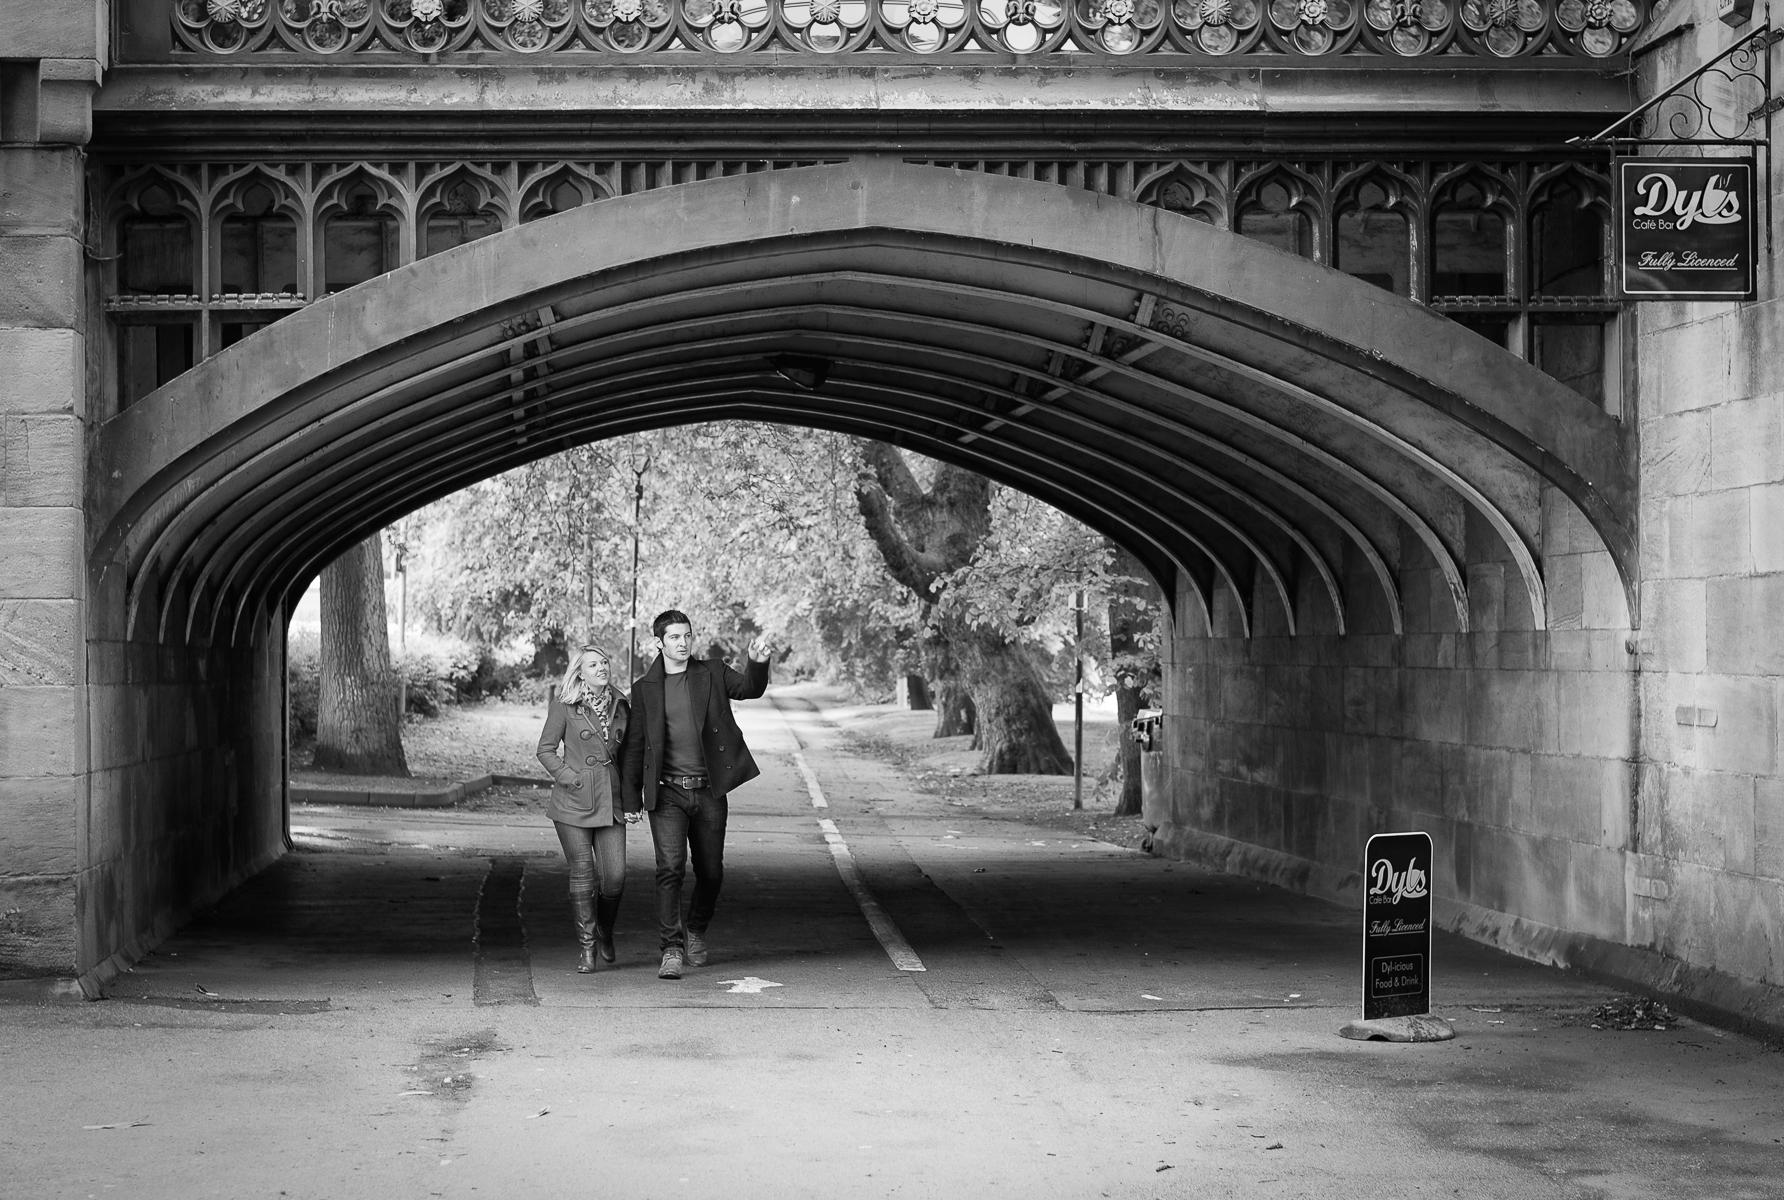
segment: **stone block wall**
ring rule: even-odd
[[[179,919],[283,851],[283,634],[269,624],[250,647],[228,651],[123,641],[121,588],[113,577],[89,591],[87,437],[99,388],[91,373],[84,147],[91,134],[91,98],[106,64],[110,6],[102,0],[31,5],[0,0],[0,363],[0,977],[78,978],[88,991]]]
[[[1162,849],[1336,898],[1355,897],[1364,842],[1374,832],[1427,829],[1436,841],[1438,915],[1451,927],[1536,958],[1599,968],[1779,1028],[1784,1023],[1784,433],[1784,172],[1772,166],[1774,228],[1762,243],[1760,299],[1750,303],[1634,303],[1622,326],[1634,363],[1618,409],[1638,427],[1639,558],[1633,621],[1618,576],[1577,512],[1552,491],[1543,497],[1541,558],[1549,628],[1533,631],[1492,561],[1469,562],[1471,633],[1449,631],[1414,547],[1401,550],[1407,636],[1243,637],[1223,598],[1206,629],[1179,633],[1171,646],[1165,738],[1170,799],[1149,809]],[[1756,26],[1730,30],[1707,3],[1694,4],[1696,22],[1644,61],[1648,93],[1693,71]]]
[[[1642,469],[1640,567],[1642,579],[1640,775],[1635,812],[1631,936],[1663,955],[1736,976],[1784,984],[1784,759],[1779,726],[1784,717],[1784,300],[1784,174],[1774,160],[1771,173],[1773,228],[1760,238],[1760,298],[1748,303],[1646,303],[1636,306],[1632,323],[1638,369],[1635,391]],[[1698,2],[1696,26],[1652,55],[1643,80],[1650,89],[1682,76],[1759,27],[1760,17],[1733,29],[1717,20],[1714,6]],[[1772,48],[1775,74],[1784,54]]]
[[[1626,933],[1624,853],[1631,848],[1631,814],[1638,776],[1631,749],[1639,702],[1624,630],[1579,630],[1295,637],[1179,637],[1167,678],[1174,703],[1168,706],[1166,752],[1174,798],[1157,840],[1167,852],[1215,860],[1223,866],[1336,898],[1356,895],[1365,844],[1371,834],[1418,829],[1433,835],[1437,890],[1449,922],[1506,943],[1510,918],[1545,929],[1621,941]]]
[[[1169,799],[1147,811],[1160,850],[1345,902],[1357,900],[1364,845],[1372,833],[1424,829],[1434,839],[1436,911],[1446,926],[1539,960],[1597,968],[1775,1026],[1783,1015],[1784,785],[1777,759],[1784,678],[1771,663],[1779,636],[1752,609],[1784,614],[1763,576],[1662,583],[1672,609],[1647,607],[1648,628],[1592,627],[1240,638],[1216,604],[1213,634],[1180,635],[1173,641],[1164,745]],[[1616,612],[1616,579],[1589,561],[1580,613]],[[1708,595],[1724,595],[1729,610],[1713,614]],[[1665,659],[1658,646],[1682,647]]]
[[[4,93],[12,108],[0,114],[7,144],[0,144],[0,301],[0,977],[72,974],[77,964],[76,891],[80,831],[86,803],[87,712],[85,705],[84,433],[86,420],[82,155],[77,146],[41,144],[35,63],[30,80],[19,78],[23,65],[7,63]]]
[[[85,429],[88,420],[84,152],[91,130],[91,99],[108,55],[109,5],[102,0],[33,5],[0,1],[0,978],[72,975],[78,964],[76,897],[81,827],[86,813],[88,722],[85,701]]]
[[[93,727],[89,816],[81,840],[78,883],[83,979],[96,982],[133,959],[189,916],[283,853],[285,846],[283,746],[283,625],[268,623],[251,646],[229,648],[168,646],[142,641],[93,641],[88,691]]]

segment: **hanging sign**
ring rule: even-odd
[[[1747,159],[1621,159],[1615,159],[1619,294],[1626,299],[1750,299],[1755,295],[1755,195],[1752,162]]]
[[[1430,1011],[1431,910],[1432,841],[1427,833],[1397,833],[1371,836],[1365,850],[1365,890],[1363,1020],[1423,1015]]]

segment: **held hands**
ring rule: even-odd
[[[642,812],[637,812],[626,812],[624,816],[626,823],[632,825],[639,824],[642,820],[643,816]]]

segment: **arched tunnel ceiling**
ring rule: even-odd
[[[288,599],[347,545],[427,502],[505,469],[581,442],[664,425],[723,419],[782,420],[892,441],[978,470],[1041,497],[1131,547],[1168,590],[1187,581],[1205,611],[1215,589],[1229,588],[1247,608],[1254,589],[1341,632],[1362,597],[1400,629],[1397,565],[1416,553],[1447,582],[1457,628],[1467,628],[1466,561],[1484,528],[1521,583],[1534,624],[1546,617],[1538,548],[1544,483],[1580,508],[1628,579],[1631,495],[1622,433],[1612,418],[1500,349],[1396,296],[1175,215],[1050,185],[890,163],[867,162],[713,181],[591,205],[438,255],[312,305],[184,375],[103,425],[96,447],[94,586],[125,588],[130,622],[169,638],[230,639]],[[825,364],[822,386],[804,389],[774,368],[788,355]]]

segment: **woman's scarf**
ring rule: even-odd
[[[586,681],[579,679],[574,694],[563,697],[564,703],[576,707],[580,707],[592,715],[604,743],[611,739],[611,719],[614,707],[611,687],[598,688]]]

